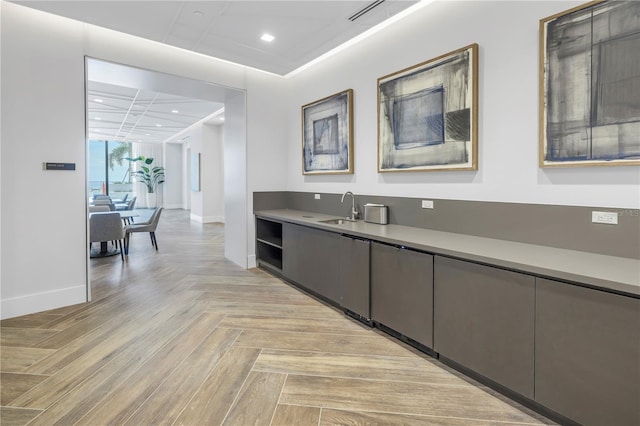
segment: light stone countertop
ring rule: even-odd
[[[287,209],[257,211],[253,214],[257,217],[266,218],[369,239],[438,254],[450,256],[515,270],[543,277],[585,284],[589,286],[640,296],[640,260],[591,253],[468,235],[391,224],[381,225],[365,222],[361,220],[336,225],[320,223],[319,221],[336,218],[337,216]]]

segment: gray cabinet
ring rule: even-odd
[[[433,256],[428,254],[394,246],[372,242],[371,247],[371,316],[373,320],[429,348],[433,348]]]
[[[283,228],[283,275],[290,280],[319,295],[334,301],[338,301],[340,292],[339,273],[339,259],[340,235],[332,232],[328,232],[294,224],[284,223]]]
[[[528,275],[436,255],[434,263],[434,350],[443,356],[531,399],[534,395],[534,334],[535,278]]]
[[[565,416],[585,425],[640,425],[640,299],[538,278],[536,291],[535,401]]]
[[[366,320],[371,319],[370,308],[370,241],[343,235],[340,239],[340,266],[339,270],[340,280],[339,298],[337,301],[345,310],[349,311]]]

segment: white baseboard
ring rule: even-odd
[[[248,269],[254,268],[257,267],[257,263],[256,256],[254,253],[253,255],[249,255],[247,261]]]
[[[85,285],[81,285],[52,291],[16,297],[8,299],[4,299],[0,301],[0,319],[10,318],[62,307],[87,302],[87,291]]]
[[[191,214],[190,217],[191,220],[200,223],[224,223],[225,221],[224,216],[206,216],[204,217]]]

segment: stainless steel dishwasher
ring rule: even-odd
[[[369,265],[370,251],[370,240],[348,235],[342,235],[340,241],[340,287],[338,303],[344,308],[347,314],[369,324],[371,319],[370,310],[370,269]]]

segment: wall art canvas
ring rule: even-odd
[[[353,172],[353,89],[344,91],[302,106],[303,174],[348,174]]]
[[[640,1],[603,1],[589,3],[544,19],[540,20],[540,167],[640,164]]]
[[[477,94],[478,44],[473,44],[378,79],[378,172],[450,170],[477,170]]]

